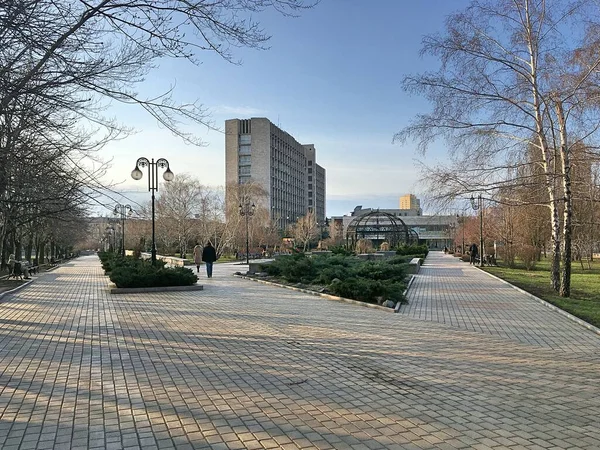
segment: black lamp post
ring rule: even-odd
[[[139,180],[144,176],[140,168],[148,167],[148,187],[152,194],[152,242],[151,257],[152,264],[155,264],[156,260],[155,222],[155,192],[158,191],[158,168],[165,169],[163,176],[165,181],[171,181],[175,178],[173,172],[170,170],[168,161],[164,158],[160,158],[155,162],[153,158],[149,161],[146,157],[140,157],[136,162],[135,168],[132,172],[131,175],[134,180]]]
[[[465,243],[465,219],[464,214],[459,216],[457,213],[457,222],[460,218],[460,222],[462,230],[462,240],[461,255],[464,255],[465,253],[465,247],[464,249]]]
[[[108,243],[108,251],[112,252],[113,250],[114,252],[114,243],[115,235],[116,231],[112,225],[108,225],[105,229],[106,242]]]
[[[484,256],[483,239],[483,199],[480,193],[475,200],[472,194],[470,200],[472,208],[476,211],[479,210],[480,222],[480,245],[479,254],[480,262],[479,267],[483,267]]]
[[[456,225],[455,223],[452,223],[448,224],[448,238],[446,248],[451,252],[453,252],[454,245],[456,238]]]
[[[124,258],[125,256],[125,221],[127,217],[131,216],[133,211],[130,205],[128,203],[127,205],[117,204],[114,209],[113,214],[121,220],[121,253]]]
[[[239,212],[241,216],[245,217],[246,231],[246,263],[249,264],[249,217],[253,216],[255,212],[255,205],[250,203],[249,201],[245,201],[244,203],[239,205]]]

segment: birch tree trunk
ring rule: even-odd
[[[571,243],[572,237],[572,224],[573,204],[571,182],[571,166],[568,143],[568,139],[562,101],[558,100],[555,103],[555,107],[560,135],[560,149],[561,160],[562,184],[564,196],[563,238],[562,259],[562,270],[560,288],[559,292],[561,297],[570,297],[571,264],[571,259],[572,247]]]
[[[560,224],[558,211],[554,188],[553,163],[553,154],[548,147],[548,143],[545,130],[541,96],[539,89],[538,68],[538,37],[535,32],[532,22],[531,13],[529,6],[529,1],[526,0],[523,5],[524,17],[523,25],[525,28],[527,47],[529,54],[530,79],[533,110],[535,122],[535,126],[546,182],[546,188],[548,192],[552,232],[551,231],[552,248],[551,273],[551,283],[554,290],[558,292],[560,285],[560,269],[561,243]]]

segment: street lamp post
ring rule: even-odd
[[[457,222],[458,220],[461,225],[462,233],[462,240],[461,255],[465,255],[465,218],[464,214],[460,215],[460,217],[457,213]]]
[[[124,258],[125,256],[125,222],[126,218],[130,216],[133,211],[130,205],[128,203],[127,205],[117,204],[114,209],[113,214],[121,220],[121,253]]]
[[[249,264],[249,218],[254,215],[255,211],[255,205],[250,203],[249,201],[245,201],[244,203],[239,205],[239,212],[241,216],[245,217],[246,233],[246,264]]]
[[[450,252],[454,252],[455,243],[456,239],[456,224],[451,222],[448,226],[448,239],[446,247],[447,247]]]
[[[107,241],[108,247],[108,251],[112,252],[113,250],[114,252],[114,241],[115,231],[114,226],[110,225],[105,228],[106,243]]]
[[[144,176],[140,168],[148,167],[148,187],[152,194],[151,196],[152,200],[152,240],[151,259],[153,266],[156,262],[156,251],[155,228],[155,192],[158,191],[158,168],[165,169],[163,175],[164,181],[171,181],[175,178],[173,172],[170,170],[168,161],[164,158],[160,158],[155,162],[153,158],[149,161],[146,157],[141,157],[136,161],[136,165],[130,176],[135,180],[139,180]]]
[[[480,267],[483,267],[484,263],[483,232],[483,199],[480,193],[475,200],[472,194],[470,199],[472,208],[476,211],[479,210],[480,226],[480,250],[479,248]]]

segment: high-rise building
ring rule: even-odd
[[[419,213],[416,215],[421,215],[420,200],[413,194],[408,194],[400,197],[400,203],[399,208],[402,210],[409,210],[416,211]]]
[[[233,185],[253,182],[261,185],[268,194],[268,207],[271,219],[276,220],[281,228],[296,222],[299,217],[306,215],[308,211],[314,211],[318,222],[325,223],[325,200],[326,170],[316,163],[316,151],[313,144],[302,145],[292,136],[272,123],[267,118],[252,118],[250,119],[230,119],[225,122],[226,142],[226,182],[228,189]]]

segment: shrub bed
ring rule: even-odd
[[[409,255],[413,257],[425,258],[429,252],[427,245],[402,245],[396,248],[396,255]]]
[[[132,257],[123,257],[115,253],[101,252],[99,256],[101,260],[103,269],[113,283],[120,288],[149,287],[184,286],[192,285],[196,283],[198,279],[196,275],[189,268],[177,267],[171,268],[165,267],[165,261],[157,260],[155,265],[152,265],[150,261],[143,260]]]
[[[382,261],[365,261],[353,256],[348,256],[340,254],[327,256],[323,255],[308,257],[301,253],[292,255],[280,257],[269,264],[262,265],[262,270],[278,281],[303,284],[310,288],[319,290],[339,296],[371,303],[381,304],[386,300],[391,300],[395,302],[404,302],[403,292],[406,287],[406,279],[408,263],[415,255],[398,256]]]

